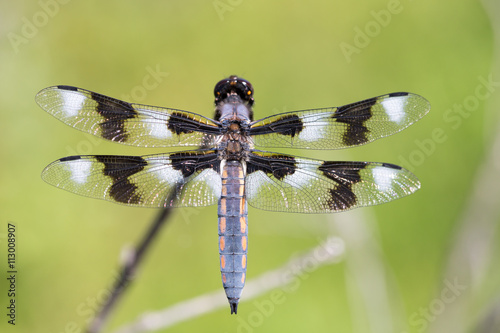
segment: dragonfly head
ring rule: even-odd
[[[247,102],[251,107],[254,103],[253,94],[253,88],[252,84],[248,81],[235,75],[232,75],[220,81],[216,84],[214,89],[215,101],[216,105],[226,98],[231,95],[236,95],[240,97],[242,101]]]

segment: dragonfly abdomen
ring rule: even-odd
[[[247,237],[248,233],[247,222],[247,205],[244,190],[245,183],[243,167],[239,161],[227,161],[222,170],[222,190],[218,208],[219,230],[219,246],[221,275],[224,288],[231,307],[231,313],[236,313],[238,304],[245,281],[247,254]]]

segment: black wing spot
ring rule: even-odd
[[[187,133],[185,134],[191,133],[196,129],[194,128],[187,128],[191,125],[190,124],[193,120],[193,119],[184,113],[180,112],[173,112],[169,118],[167,128],[173,133],[177,135],[181,134],[182,133]]]
[[[330,195],[326,202],[329,209],[333,211],[338,211],[347,210],[355,205],[357,199],[355,194],[348,188],[339,185],[336,189],[330,189],[329,191]]]
[[[394,92],[396,93],[391,93],[387,96],[392,97],[408,96],[409,93],[407,92]]]
[[[367,163],[365,162],[348,162],[326,161],[318,168],[326,177],[337,183],[336,187],[329,190],[330,196],[327,200],[326,203],[331,211],[346,210],[355,206],[357,199],[356,195],[352,190],[353,185],[361,181],[360,171],[366,167]]]
[[[63,85],[58,85],[57,88],[61,90],[78,91],[78,88],[73,86]]]
[[[382,163],[382,166],[385,167],[394,169],[399,170],[403,169],[401,168],[403,167],[394,164],[388,163]]]
[[[60,162],[64,162],[76,160],[81,159],[81,156],[67,156],[69,157],[64,157],[59,160]]]
[[[280,181],[284,179],[287,175],[291,175],[295,173],[296,169],[296,161],[294,157],[289,155],[279,154],[260,155],[256,154],[252,154],[250,159],[247,163],[247,175],[259,170],[262,171],[268,175],[271,175]]]
[[[97,93],[91,92],[91,97],[97,104],[96,110],[105,120],[100,125],[102,132],[102,137],[112,141],[123,142],[129,139],[125,129],[125,120],[137,117],[137,112],[130,103],[105,96]]]
[[[304,126],[302,121],[299,116],[295,115],[284,115],[264,125],[251,128],[251,135],[259,135],[264,134],[275,133],[292,137],[299,134],[303,130]]]
[[[208,168],[214,169],[218,174],[220,171],[220,160],[218,159],[215,151],[209,151],[204,153],[190,152],[183,152],[173,153],[169,155],[173,169],[181,171],[184,178],[191,176],[195,171],[201,171]]]
[[[360,170],[366,168],[367,162],[351,162],[329,161],[325,161],[317,168],[328,178],[340,184],[345,186],[349,186],[361,181]]]
[[[143,170],[148,163],[141,157],[137,156],[124,157],[118,156],[101,155],[103,156],[95,156],[96,160],[104,164],[103,174],[112,178],[113,182],[109,193],[112,198],[118,202],[129,204],[137,204],[141,203],[141,196],[137,191],[138,187],[127,178]]]
[[[373,98],[350,104],[339,107],[332,116],[338,122],[347,124],[346,130],[343,136],[343,143],[349,146],[358,145],[368,142],[367,134],[369,133],[369,129],[364,125],[372,116],[372,112],[371,110],[372,106],[376,104],[378,98]]]
[[[302,120],[296,115],[286,115],[276,120],[269,125],[272,127],[276,127],[277,133],[284,135],[290,136],[293,138],[297,133],[297,135],[302,131],[304,126]]]

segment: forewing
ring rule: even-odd
[[[36,96],[36,101],[45,111],[67,124],[77,129],[108,140],[130,145],[148,147],[197,146],[211,147],[220,130],[217,122],[197,114],[180,110],[130,103],[72,86],[54,86],[42,90]]]
[[[183,207],[192,206],[196,207],[216,204],[221,192],[221,179],[219,175],[220,162],[215,151],[189,151],[174,153],[143,156],[114,156],[110,155],[94,156],[71,156],[60,159],[47,166],[42,173],[42,178],[48,183],[62,189],[84,196],[111,201],[132,206],[153,207]]]
[[[300,158],[290,155],[256,151],[251,153],[247,165],[247,173],[245,185],[248,203],[255,208],[272,211],[306,213],[328,213],[348,210],[358,207],[375,205],[387,202],[409,195],[420,188],[420,183],[413,173],[398,166],[385,163],[359,162],[323,161]]]
[[[338,149],[365,144],[401,131],[424,116],[430,109],[430,103],[424,98],[416,94],[402,92],[385,95],[338,107],[308,110],[285,113],[272,116],[259,120],[251,124],[249,134],[253,136],[254,146],[266,148],[285,148]]]

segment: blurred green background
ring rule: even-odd
[[[390,92],[409,91],[422,95],[432,103],[432,110],[424,119],[399,134],[360,148],[338,151],[287,151],[297,155],[328,160],[361,160],[397,163],[413,171],[422,181],[422,189],[410,197],[380,206],[334,215],[282,214],[249,209],[249,258],[247,283],[334,236],[346,249],[335,263],[311,268],[294,281],[293,288],[279,287],[285,298],[264,311],[261,304],[270,304],[272,292],[242,299],[237,317],[229,314],[228,304],[158,331],[163,332],[411,332],[500,332],[500,274],[498,173],[500,145],[495,143],[500,97],[499,35],[500,7],[497,1],[440,1],[382,0],[361,2],[249,1],[242,0],[198,1],[1,1],[0,6],[0,208],[0,266],[6,277],[6,234],[9,221],[17,227],[17,326],[7,325],[8,286],[3,275],[0,284],[1,332],[82,332],[112,281],[123,246],[136,244],[157,212],[150,209],[131,208],[73,195],[45,184],[39,176],[45,166],[59,157],[76,154],[120,154],[143,155],[163,150],[128,147],[94,138],[62,124],[39,108],[34,101],[35,94],[44,87],[59,84],[73,85],[130,101],[188,110],[212,117],[213,107],[213,85],[230,74],[240,75],[255,85],[255,118],[286,111],[341,105]],[[154,245],[106,328],[107,333],[136,320],[142,314],[163,309],[216,290],[225,303],[219,274],[216,207],[177,209]]]

